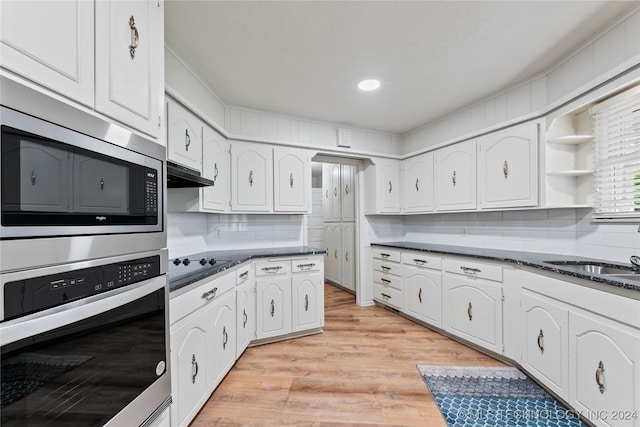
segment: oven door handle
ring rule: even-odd
[[[167,282],[167,275],[162,275],[157,277],[121,288],[116,289],[46,310],[8,321],[0,324],[0,345],[3,346],[22,339],[56,329],[110,310],[141,298],[166,286]]]

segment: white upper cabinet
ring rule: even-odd
[[[95,106],[96,110],[153,136],[158,136],[161,124],[160,113],[160,98],[164,84],[161,80],[164,63],[163,14],[160,2],[146,0],[130,1],[96,1],[96,69]]]
[[[167,105],[167,118],[168,124],[167,128],[168,136],[167,142],[168,146],[167,153],[168,160],[175,162],[199,172],[202,170],[202,140],[203,124],[197,117],[177,103],[168,98]]]
[[[295,212],[310,212],[311,186],[311,159],[307,150],[275,147],[273,150],[274,178],[274,211]]]
[[[341,169],[339,164],[323,164],[323,216],[325,222],[329,222],[340,221],[341,217],[341,200],[340,181]]]
[[[0,3],[0,62],[2,67],[87,106],[93,106],[94,98],[94,2],[82,0],[57,2],[6,0]]]
[[[230,177],[230,156],[229,151],[230,145],[228,141],[209,126],[205,125],[203,128],[202,169],[202,175],[207,178],[213,181],[214,185],[201,188],[202,206],[203,210],[221,211],[225,211],[229,209]]]
[[[365,188],[367,192],[367,197],[365,197],[365,214],[371,214],[394,213],[400,213],[400,161],[387,159],[374,159],[374,165],[369,165],[365,170]]]
[[[259,212],[268,212],[272,210],[273,204],[273,177],[272,146],[256,143],[234,142],[231,149],[232,192],[231,196],[232,210],[236,211]]]
[[[342,199],[340,204],[341,208],[341,217],[342,221],[355,221],[355,190],[354,192],[355,184],[355,180],[356,166],[352,165],[340,165]]]
[[[476,209],[476,140],[470,140],[440,149],[435,152],[436,209],[444,211],[449,210],[465,210]]]
[[[479,138],[477,143],[478,167],[478,204],[481,209],[494,208],[536,206],[538,202],[538,122],[530,122],[490,134]]]
[[[407,213],[417,213],[430,212],[434,210],[434,158],[433,153],[426,153],[403,161],[403,199],[402,210]]]

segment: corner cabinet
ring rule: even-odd
[[[472,210],[476,209],[476,140],[470,140],[446,147],[435,151],[436,210],[440,211],[457,210]]]
[[[251,270],[250,264],[240,268],[236,272],[236,296],[237,314],[236,323],[237,327],[236,348],[236,358],[239,358],[249,345],[252,340],[255,339],[256,331],[256,306],[255,297],[256,289]]]
[[[273,207],[273,154],[271,145],[257,143],[233,142],[231,149],[231,205],[233,211],[250,212],[271,212]]]
[[[257,317],[256,338],[261,339],[289,334],[292,330],[291,301],[291,260],[273,260],[271,261],[263,261],[255,263]]]
[[[535,206],[538,204],[538,144],[539,122],[531,122],[489,134],[477,140],[478,208],[483,209]]]
[[[387,159],[374,159],[375,164],[368,166],[365,170],[365,191],[367,191],[367,197],[365,197],[365,214],[373,214],[400,213],[400,195],[401,191],[400,180],[400,161]]]
[[[308,151],[301,149],[294,149],[275,147],[273,149],[274,183],[273,187],[274,193],[274,211],[293,212],[310,212],[311,194],[311,159]]]
[[[292,260],[292,277],[291,281],[292,291],[292,328],[293,332],[322,327],[324,323],[324,286],[322,274],[320,272],[324,269],[320,258],[316,259]]]
[[[402,211],[405,213],[417,213],[432,212],[434,209],[434,156],[432,152],[403,160],[402,187],[403,192],[402,203]]]
[[[168,160],[189,168],[199,172],[202,172],[202,160],[203,150],[202,145],[203,125],[202,121],[188,110],[168,97],[167,102],[167,156]]]
[[[163,8],[159,0],[147,1],[96,1],[96,30],[95,44],[96,48],[95,74],[96,82],[96,110],[153,136],[158,136],[160,127],[161,93],[158,89],[164,86],[164,73],[160,71],[164,66],[164,23]]]

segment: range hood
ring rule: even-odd
[[[203,177],[196,171],[181,165],[171,162],[167,162],[167,188],[187,188],[211,186],[215,185],[214,181]]]

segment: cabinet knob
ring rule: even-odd
[[[190,135],[188,129],[185,129],[185,151],[188,151],[189,147],[191,143],[190,139]]]
[[[543,331],[544,330],[540,329],[539,334],[537,338],[537,344],[540,350],[541,354],[544,352],[544,344],[543,337],[544,339]]]
[[[455,170],[454,169],[452,176],[452,181],[454,188],[456,185],[456,177],[457,175]]]
[[[325,198],[327,198],[328,200],[329,194],[328,190],[327,189],[325,192]]]
[[[139,45],[139,34],[135,24],[135,20],[133,15],[129,18],[130,36],[130,41],[129,50],[132,61],[135,56],[135,51]]]
[[[192,372],[194,372],[192,375],[192,383],[195,384],[195,381],[198,374],[199,369],[198,364],[196,360],[195,354],[193,354],[192,357]],[[194,371],[195,368],[195,373]]]
[[[600,393],[603,394],[605,390],[605,385],[602,381],[605,372],[604,365],[602,361],[599,361],[599,363],[597,369],[595,373],[595,379],[599,389]]]
[[[336,248],[334,251],[334,258],[337,259],[338,259],[338,255],[337,250]]]
[[[509,170],[508,162],[509,161],[505,160],[503,166],[503,170],[504,178],[506,179],[508,178]]]
[[[473,314],[472,311],[472,304],[470,301],[468,304],[467,312],[469,320],[470,321],[472,321]]]
[[[337,193],[337,188],[334,187],[334,196],[337,197],[338,191]]]

